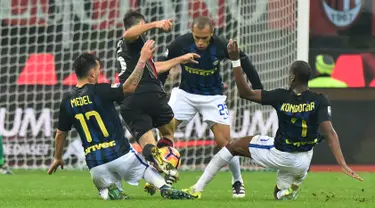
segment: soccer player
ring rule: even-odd
[[[4,157],[3,144],[3,138],[1,134],[0,136],[0,174],[11,175],[13,174],[13,172],[9,170],[8,166],[5,163]]]
[[[223,147],[229,143],[230,139],[230,121],[226,104],[226,97],[223,93],[223,84],[219,69],[220,60],[229,59],[227,48],[228,41],[213,35],[214,29],[211,21],[208,17],[200,16],[193,20],[191,32],[176,38],[165,53],[165,59],[171,59],[191,52],[196,53],[200,56],[199,63],[191,63],[181,64],[182,71],[180,87],[172,90],[171,97],[169,103],[173,110],[176,121],[176,126],[180,125],[186,125],[198,112],[202,115],[204,120],[209,126],[214,135],[215,141],[219,147]],[[239,158],[235,157],[228,165],[232,173],[232,187],[233,197],[237,198],[241,198],[245,196],[245,189],[240,169]],[[242,64],[244,67],[244,71],[255,89],[262,89],[263,87],[256,71],[254,67],[247,56],[241,52],[239,60],[235,64]],[[166,73],[160,76],[163,82],[166,77]]]
[[[229,144],[218,152],[207,166],[203,174],[195,185],[186,190],[189,193],[194,195],[199,198],[204,188],[212,179],[216,173],[237,155],[251,158],[258,164],[264,167],[272,168],[277,170],[277,183],[274,190],[274,197],[279,200],[283,199],[295,199],[298,194],[299,187],[305,179],[308,171],[313,154],[313,147],[322,140],[322,136],[326,139],[331,151],[344,172],[355,179],[362,180],[355,172],[348,167],[342,154],[337,134],[332,126],[331,119],[331,110],[329,102],[324,95],[312,92],[308,87],[308,81],[311,74],[311,69],[307,62],[301,61],[296,61],[291,65],[289,75],[290,80],[289,89],[259,90],[254,90],[249,87],[242,73],[241,65],[233,65],[234,76],[240,96],[244,99],[259,103],[263,105],[270,105],[277,111],[279,122],[279,127],[275,138],[264,136],[251,136],[236,140]],[[230,41],[228,48],[229,55],[233,61],[239,60],[239,50],[236,41]]]
[[[139,86],[134,93],[125,97],[121,104],[121,114],[126,124],[129,131],[142,148],[142,153],[147,161],[155,163],[164,173],[177,177],[177,170],[170,163],[160,156],[152,130],[157,127],[167,142],[173,140],[173,136],[175,126],[173,118],[173,112],[171,108],[168,104],[168,98],[161,83],[158,79],[158,75],[157,71],[164,71],[181,63],[192,62],[197,62],[193,59],[200,56],[192,53],[187,54],[165,62],[154,62],[151,56],[147,61],[145,73],[142,74]],[[117,66],[119,73],[119,79],[122,84],[128,79],[136,65],[136,61],[139,57],[141,49],[145,41],[144,33],[152,29],[158,28],[168,32],[172,26],[172,20],[164,20],[148,23],[146,23],[144,16],[138,12],[134,11],[130,11],[125,14],[123,21],[125,29],[126,30],[122,38],[118,41],[117,48]]]
[[[128,141],[124,136],[124,130],[113,102],[123,100],[125,92],[126,94],[134,92],[138,85],[144,70],[146,61],[151,57],[154,50],[153,46],[154,41],[148,40],[142,49],[140,57],[136,66],[132,73],[127,80],[122,86],[117,85],[111,87],[111,84],[97,84],[100,66],[98,58],[92,54],[84,53],[77,58],[74,63],[75,72],[78,78],[78,82],[75,88],[63,98],[60,108],[55,150],[54,160],[47,174],[53,174],[60,165],[63,169],[64,162],[62,156],[64,143],[72,124],[77,131],[81,139],[86,158],[86,163],[89,169],[93,181],[103,199],[109,199],[116,200],[129,198],[122,190],[122,179],[133,185],[137,185],[140,179],[143,178],[147,181],[160,189],[162,197],[170,199],[189,199],[191,196],[181,191],[173,189],[167,184],[162,176],[139,155],[132,149]]]

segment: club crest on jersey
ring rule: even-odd
[[[111,88],[118,88],[120,85],[120,83],[115,83],[111,85]]]
[[[219,59],[218,61],[217,59],[213,61],[213,65],[216,67],[219,63]]]
[[[331,23],[338,27],[346,27],[352,24],[357,17],[358,17],[361,11],[363,3],[363,0],[322,0],[322,2],[323,8],[327,16]]]

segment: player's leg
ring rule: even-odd
[[[183,191],[172,188],[164,179],[156,169],[151,166],[148,166],[145,170],[143,176],[144,180],[151,184],[159,189],[162,197],[168,199],[191,199],[195,198],[195,197]]]
[[[237,198],[241,198],[245,197],[245,190],[243,178],[242,178],[240,165],[239,158],[240,157],[236,156],[228,163],[229,168],[232,173],[232,191],[233,197]],[[214,124],[211,128],[212,131],[216,142],[219,147],[223,147],[230,142],[230,127],[229,125],[219,124]]]
[[[109,165],[112,162],[97,166],[91,169],[90,170],[91,177],[93,181],[94,185],[95,185],[99,192],[99,195],[105,200],[120,200],[129,199],[129,196],[128,196],[123,192],[121,184],[121,177],[116,173],[109,170]]]
[[[155,127],[158,127],[161,137],[161,138],[158,142],[158,147],[173,146],[174,134],[176,127],[184,121],[186,123],[192,119],[196,115],[197,111],[189,102],[188,98],[188,94],[184,91],[177,88],[172,88],[171,95],[168,102],[166,94],[160,95],[159,100],[160,105],[154,107],[151,111],[156,113],[153,118]]]
[[[158,125],[160,125],[160,121],[158,118],[157,121],[156,126],[158,126],[159,134],[161,135],[160,139],[157,143],[157,147],[160,148],[167,146],[171,146],[172,147],[174,146],[173,141],[174,143],[175,122],[175,120],[172,116],[172,118],[168,123],[161,126]],[[173,117],[173,112],[172,115]]]
[[[292,158],[290,166],[286,166],[278,171],[277,178],[277,183],[275,187],[274,194],[275,199],[280,200],[292,200],[297,198],[299,193],[300,187],[304,180],[306,179],[312,156],[312,151],[308,152],[298,153],[288,153],[290,158]]]
[[[3,138],[0,134],[0,173],[2,174],[6,174],[8,175],[13,174],[8,168],[5,163],[4,155],[3,146]]]
[[[189,102],[187,93],[182,90],[176,88],[172,90],[171,98],[168,103],[166,94],[159,94],[159,97],[155,98],[156,101],[157,99],[159,104],[149,109],[151,114],[152,114],[153,124],[154,127],[158,128],[161,135],[161,138],[158,143],[158,147],[169,146],[173,146],[173,142],[172,142],[176,125],[180,124],[182,120],[185,124],[192,119],[196,115],[197,111]],[[168,182],[170,184],[178,179],[172,176],[174,175],[167,174]]]
[[[146,182],[147,182],[158,188],[163,198],[172,199],[192,199],[192,196],[182,191],[174,189],[166,183],[164,179],[156,169],[152,166],[148,165],[146,161],[136,152],[132,149],[129,153],[121,157],[114,161],[112,169],[118,174],[120,175],[122,179],[131,185],[137,186],[141,178],[144,178]],[[152,193],[149,194],[153,195]]]
[[[229,114],[225,103],[226,99],[226,96],[200,96],[203,98],[199,100],[205,99],[205,102],[200,101],[198,105],[200,111],[203,117],[203,120],[211,126],[211,131],[213,132],[214,136],[216,142],[219,147],[223,147],[230,142],[230,123]],[[232,173],[232,187],[233,197],[238,198],[245,197],[245,190],[244,183],[242,178],[240,165],[239,161],[239,157],[234,157],[229,163],[229,168]]]
[[[224,147],[216,154],[205,168],[204,172],[195,185],[194,185],[188,189],[183,190],[199,199],[201,196],[201,192],[208,184],[213,178],[216,174],[218,172],[226,165],[236,156],[251,157],[248,146],[253,137],[249,136],[250,137],[246,137],[239,139],[235,140]]]
[[[124,99],[121,104],[121,114],[125,122],[127,128],[130,132],[134,138],[142,148],[142,153],[145,159],[150,162],[157,164],[161,170],[167,174],[173,175],[177,176],[177,170],[167,161],[160,154],[159,150],[156,146],[156,141],[152,132],[153,126],[153,121],[151,115],[148,111],[155,102],[155,93],[149,93],[142,95],[131,95]]]
[[[294,174],[289,171],[282,170],[278,170],[277,177],[277,184],[275,185],[274,192],[274,198],[277,200],[292,200],[297,198],[298,197],[299,187],[307,176],[307,173],[302,175],[298,175]]]

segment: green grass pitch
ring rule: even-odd
[[[353,207],[375,207],[375,173],[360,173],[364,180],[360,183],[341,173],[310,173],[302,187],[299,198],[295,201],[274,201],[272,193],[275,182],[276,172],[243,172],[246,188],[246,197],[242,199],[233,199],[231,193],[231,176],[229,172],[222,172],[217,175],[205,190],[200,200],[182,201],[163,200],[158,192],[152,197],[143,192],[144,180],[140,183],[139,187],[124,185],[125,192],[133,198],[127,201],[105,201],[101,200],[91,181],[89,171],[68,171],[59,169],[55,175],[47,175],[45,171],[15,171],[16,175],[10,176],[0,175],[0,182],[1,186],[0,193],[0,208],[32,207],[45,208],[60,207],[111,208],[122,207],[142,208],[153,207],[171,207],[182,208],[193,207],[197,208],[204,207],[231,207],[235,208],[242,207],[263,207],[267,208],[274,207],[305,207],[327,207],[332,208]],[[176,184],[176,188],[186,188],[196,182],[201,172],[182,172],[180,181]]]

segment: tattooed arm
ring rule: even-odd
[[[135,68],[123,85],[123,92],[126,93],[130,93],[134,92],[143,76],[145,66],[148,59],[150,59],[155,49],[153,46],[154,46],[155,41],[151,40],[148,40],[144,45],[141,51],[141,54],[138,62]]]
[[[123,85],[123,90],[124,94],[131,93],[133,93],[137,87],[143,75],[146,62],[139,60],[135,68],[131,74],[128,78]]]

